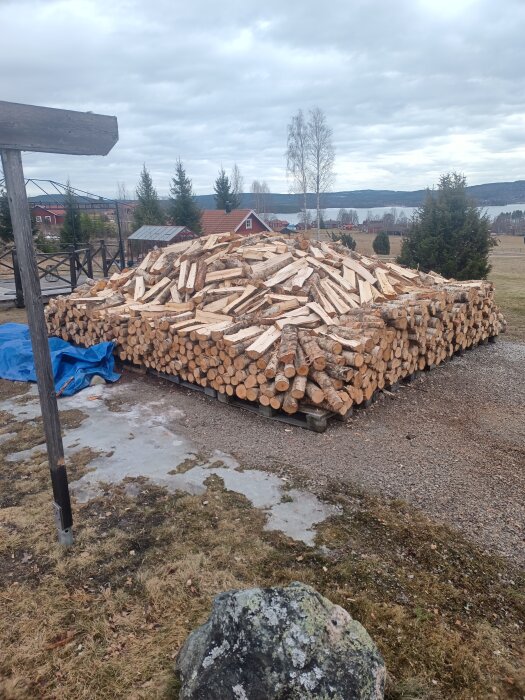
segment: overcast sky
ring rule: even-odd
[[[0,0],[0,95],[3,100],[117,115],[121,139],[107,158],[25,154],[26,175],[63,181],[70,177],[73,186],[113,197],[120,181],[133,193],[143,161],[150,170],[159,193],[166,196],[177,156],[181,157],[197,194],[209,193],[221,163],[227,171],[237,161],[248,189],[253,178],[266,179],[272,191],[288,191],[285,169],[286,127],[294,111],[319,106],[325,111],[335,139],[336,190],[373,188],[415,189],[434,184],[441,172],[457,169],[465,173],[470,184],[525,178],[525,0],[329,0],[268,0],[256,3],[239,0]]]

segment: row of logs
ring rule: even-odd
[[[58,298],[50,301],[46,311],[49,333],[87,347],[102,341],[113,341],[119,359],[175,376],[187,381],[292,414],[305,403],[343,414],[353,405],[370,399],[376,390],[388,387],[419,370],[437,365],[454,354],[498,334],[504,322],[495,305],[493,287],[487,283],[473,285],[457,283],[433,292],[431,297],[423,292],[404,295],[393,301],[352,310],[321,330],[302,329],[292,325],[284,325],[280,339],[266,353],[256,358],[248,357],[245,350],[254,341],[231,343],[224,338],[254,321],[237,322],[227,329],[211,333],[201,329],[187,330],[175,326],[171,317],[152,318],[137,311],[118,314],[75,303],[74,298]]]

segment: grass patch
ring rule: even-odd
[[[14,306],[2,305],[0,308],[0,323],[27,323],[27,315],[25,309],[19,309]]]
[[[494,282],[496,290],[496,300],[508,322],[507,337],[525,342],[525,245],[524,250],[520,256],[504,255],[493,255],[492,260],[492,269],[489,277]]]
[[[263,529],[266,517],[242,496],[224,490],[221,479],[211,475],[204,495],[172,495],[142,479],[132,479],[137,496],[133,498],[126,493],[126,484],[106,487],[103,496],[75,508],[75,547],[68,551],[58,547],[50,510],[51,497],[47,464],[44,458],[11,465],[14,478],[0,482],[0,496],[15,494],[15,502],[0,509],[0,695],[8,700],[37,697],[104,698],[176,698],[172,668],[176,652],[190,631],[207,618],[213,597],[222,590],[260,585],[285,585],[295,580],[306,582],[344,607],[365,625],[383,652],[389,673],[387,697],[391,700],[426,699],[523,698],[525,683],[521,658],[524,616],[523,575],[504,561],[482,553],[449,529],[434,524],[401,503],[369,498],[359,493],[341,494],[336,484],[327,488],[326,498],[340,506],[343,513],[321,525],[314,549]],[[27,446],[42,437],[39,422],[8,419],[7,429]],[[87,449],[70,466],[72,480],[81,476],[93,455]],[[0,444],[3,456],[13,447]]]

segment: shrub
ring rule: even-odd
[[[383,231],[377,234],[372,244],[374,252],[379,255],[390,255],[390,242],[389,237],[387,233]]]
[[[332,241],[340,243],[351,250],[355,250],[356,246],[356,240],[352,237],[350,233],[344,232],[339,233],[333,232],[329,234]]]

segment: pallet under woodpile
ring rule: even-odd
[[[505,328],[505,321],[495,305],[493,284],[485,281],[457,282],[360,255],[337,244],[267,234],[248,237],[226,233],[204,237],[150,252],[139,266],[77,289],[74,294],[49,301],[46,311],[49,333],[88,347],[103,340],[114,342],[118,358],[228,396],[292,415],[312,407],[343,416],[353,407],[368,402],[377,390],[387,388],[423,369],[438,365],[452,355],[493,337]]]

